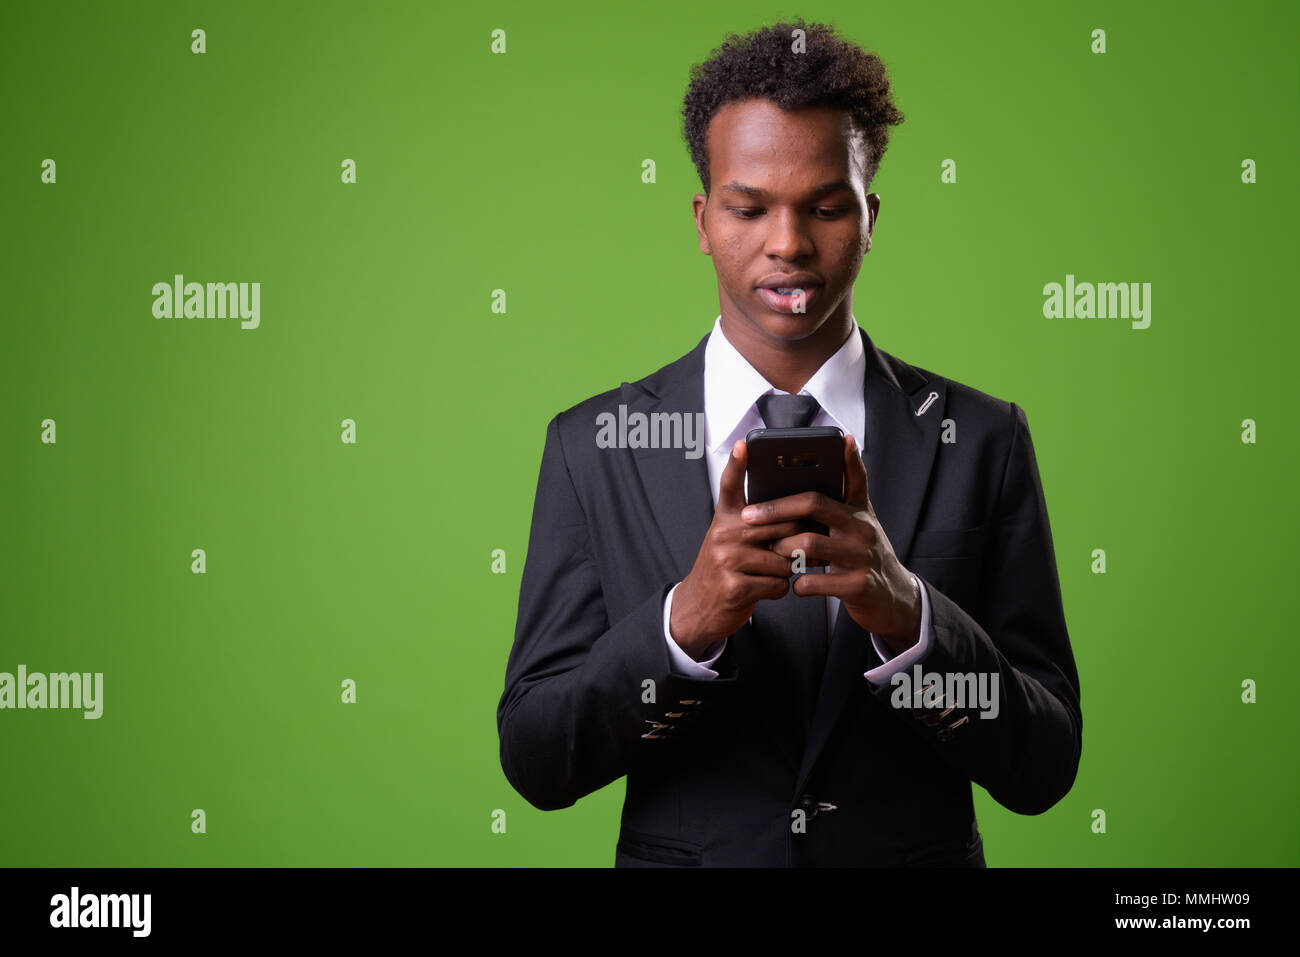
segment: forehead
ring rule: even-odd
[[[825,106],[786,111],[770,100],[756,99],[725,104],[711,120],[705,136],[713,181],[735,178],[758,185],[761,180],[777,189],[782,181],[824,180],[838,177],[851,178],[855,171],[860,176],[865,167],[866,152],[865,137],[846,110]]]

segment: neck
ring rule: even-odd
[[[837,352],[849,336],[856,333],[856,324],[848,313],[828,318],[811,336],[795,341],[773,339],[752,323],[743,319],[730,321],[724,311],[721,321],[722,330],[731,344],[768,382],[781,391],[797,394],[829,358]]]

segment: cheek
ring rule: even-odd
[[[852,236],[846,237],[835,246],[833,254],[836,272],[851,279],[855,277],[867,250],[868,237],[864,234],[859,234]]]
[[[714,245],[715,257],[718,261],[724,274],[728,276],[737,275],[741,270],[744,259],[742,241],[740,237],[733,234],[724,237],[721,242]]]
[[[837,256],[840,263],[852,263],[855,270],[870,249],[871,238],[865,219],[852,223],[846,223],[850,228],[843,236],[839,237],[840,241],[837,246]]]

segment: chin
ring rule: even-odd
[[[819,313],[796,314],[780,314],[761,306],[762,310],[754,323],[771,339],[787,341],[799,341],[816,333],[826,321],[827,316]]]

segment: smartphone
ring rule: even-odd
[[[836,501],[844,501],[844,433],[838,427],[805,427],[801,428],[759,429],[751,430],[746,437],[748,460],[746,476],[746,500],[751,504],[809,491],[819,492]],[[827,535],[827,526],[806,518],[800,522],[806,530]]]

